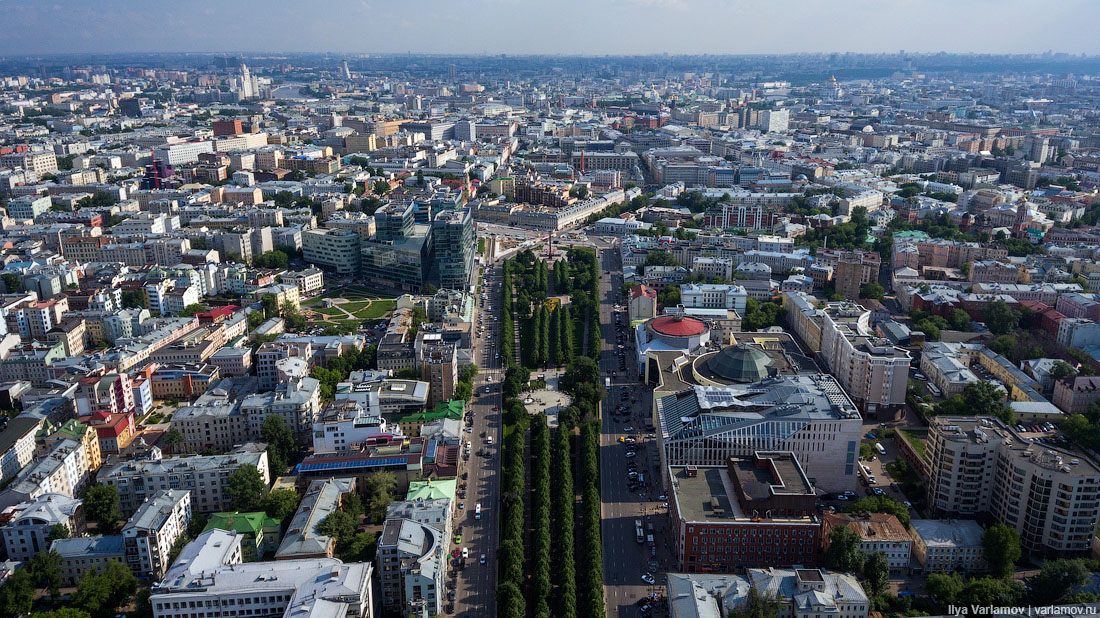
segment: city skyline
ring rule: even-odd
[[[658,53],[687,54],[876,53],[1041,53],[1098,54],[1100,45],[1088,30],[1100,15],[1100,5],[1083,0],[1057,0],[1040,5],[1023,0],[1005,2],[929,0],[913,2],[870,2],[865,0],[755,3],[714,0],[607,0],[591,4],[567,0],[546,11],[515,0],[471,0],[455,3],[425,2],[414,13],[394,3],[342,0],[327,3],[324,13],[304,4],[273,6],[253,0],[241,0],[227,5],[209,0],[157,7],[131,0],[110,0],[93,5],[62,1],[45,4],[0,0],[9,28],[0,46],[0,54],[179,52],[302,52],[361,53],[629,55]],[[1026,39],[1019,34],[1021,23],[1028,26]]]

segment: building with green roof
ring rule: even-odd
[[[269,517],[263,512],[251,512],[247,513],[233,512],[212,513],[203,532],[215,529],[234,531],[243,535],[242,548],[245,561],[259,560],[269,553],[275,552],[278,547],[281,535],[280,520]]]
[[[404,435],[412,437],[419,436],[421,427],[426,424],[441,419],[461,420],[464,416],[466,403],[462,400],[448,400],[450,401],[439,402],[432,410],[415,413],[393,418],[390,422],[399,426]]]
[[[457,480],[453,478],[448,479],[430,479],[423,481],[411,481],[405,499],[407,501],[419,501],[424,500],[447,499],[454,501],[457,485]]]

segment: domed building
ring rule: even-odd
[[[705,323],[697,319],[680,315],[665,315],[650,320],[645,324],[646,338],[647,343],[656,340],[660,340],[672,349],[694,350],[708,343],[710,339],[710,329]]]
[[[704,355],[697,359],[697,364],[701,364],[713,375],[733,383],[753,383],[778,374],[775,361],[770,355],[756,345],[745,343],[726,347],[717,352]]]
[[[635,329],[637,362],[640,368],[648,351],[661,351],[676,350],[691,355],[711,343],[711,328],[701,320],[681,314],[664,315],[651,319]]]

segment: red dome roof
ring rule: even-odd
[[[656,332],[664,335],[684,337],[698,335],[704,332],[707,329],[704,323],[696,319],[688,317],[666,316],[662,316],[651,321],[649,325]]]

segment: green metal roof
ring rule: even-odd
[[[279,520],[269,517],[263,512],[251,512],[247,513],[231,512],[224,512],[211,514],[204,532],[214,529],[219,529],[229,531],[235,531],[242,534],[251,534],[257,537],[264,527],[280,525]]]

